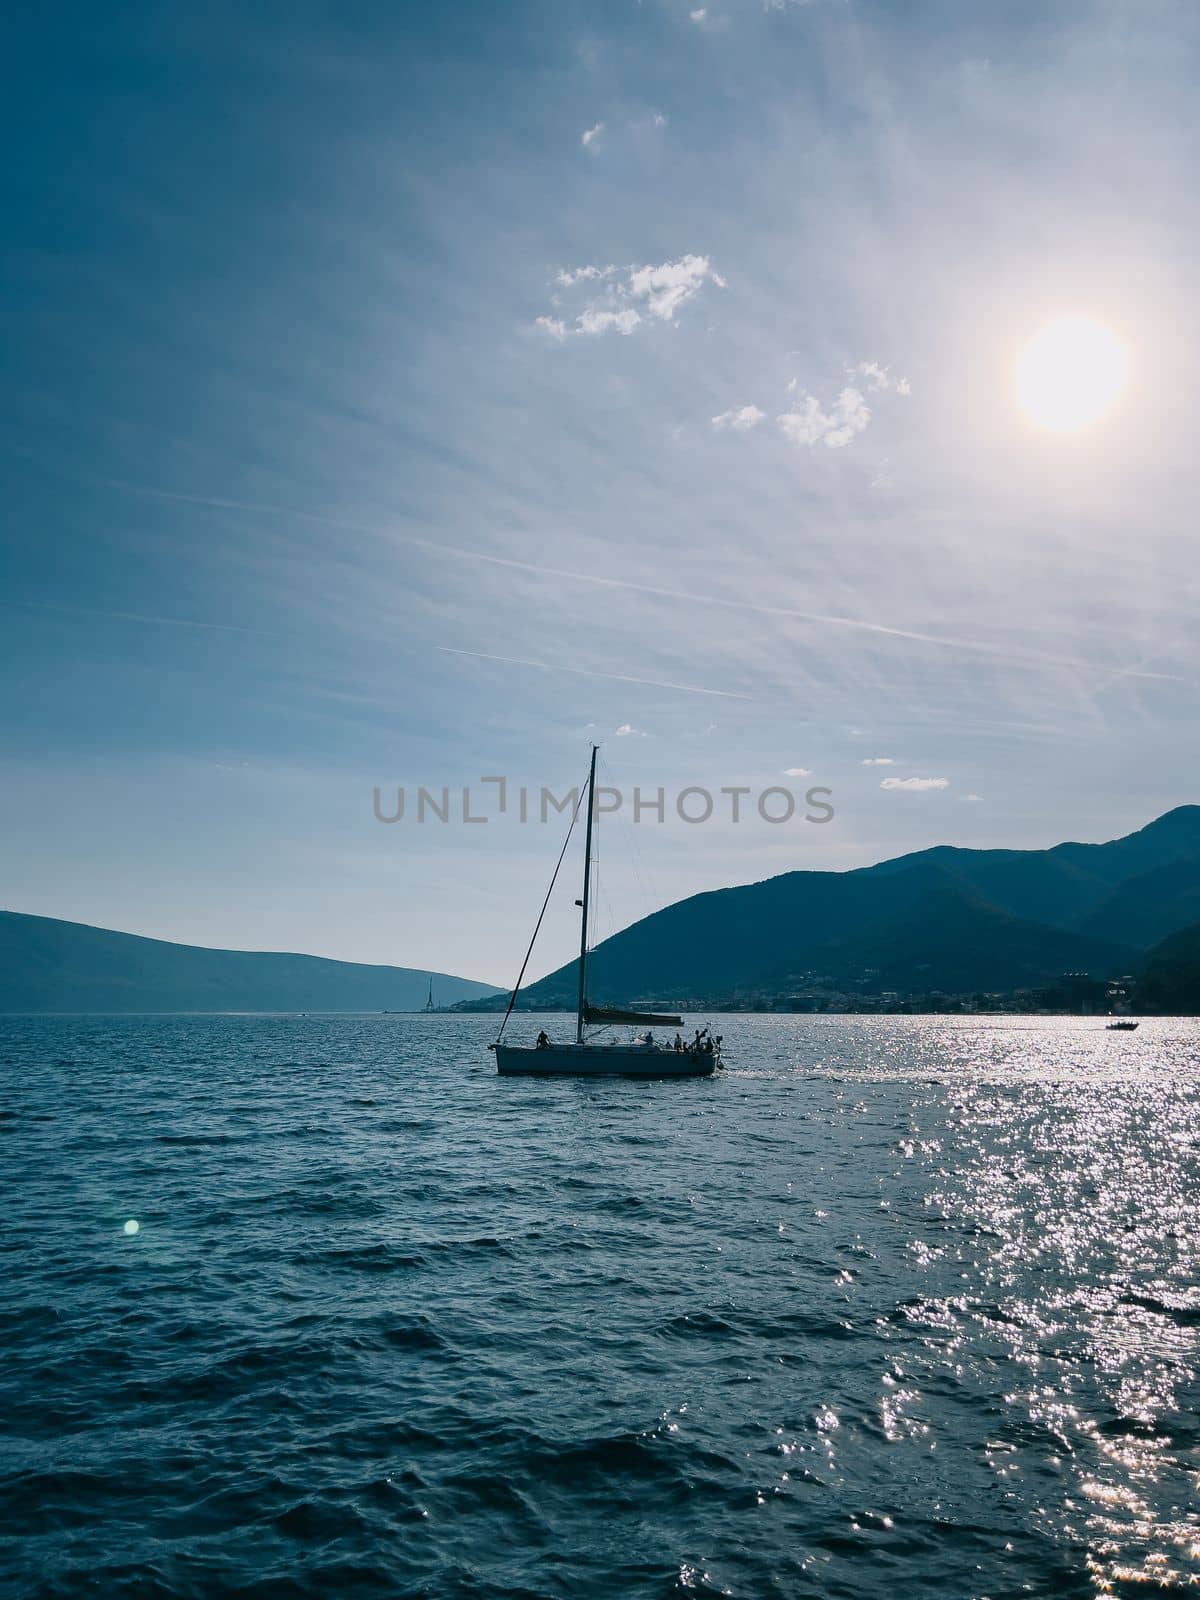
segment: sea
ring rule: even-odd
[[[1153,1018],[1122,1035],[1097,1018],[700,1016],[724,1036],[725,1070],[695,1082],[498,1079],[488,1049],[493,1017],[280,1015],[0,1018],[0,1593],[6,1596],[385,1597],[933,1597],[962,1600],[1145,1594],[1200,1583],[1200,1023]],[[547,1019],[516,1016],[509,1028],[521,1039]]]

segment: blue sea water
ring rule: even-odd
[[[723,1018],[728,1068],[713,1079],[670,1083],[497,1079],[486,1048],[491,1018],[313,1017],[0,1018],[0,1166],[4,1179],[0,1301],[0,1591],[9,1596],[941,1596],[941,1600],[1138,1593],[1200,1580],[1200,1383],[1200,1025],[1155,1019],[1122,1036],[1089,1019]]]

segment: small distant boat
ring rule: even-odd
[[[1128,1019],[1116,1019],[1107,1023],[1106,1027],[1108,1031],[1132,1031],[1137,1029],[1139,1025],[1138,1020]]]
[[[495,1055],[499,1075],[571,1075],[669,1078],[709,1076],[721,1065],[721,1037],[703,1029],[685,1048],[654,1041],[653,1028],[682,1028],[681,1016],[592,1006],[587,999],[588,917],[591,881],[597,746],[593,744],[588,778],[583,898],[576,902],[581,908],[581,932],[575,1036],[574,1042],[551,1041],[542,1029],[535,1044],[524,1047],[503,1042],[504,1031],[513,1010],[533,945],[529,947],[496,1041],[488,1047]],[[632,1042],[585,1038],[585,1026],[626,1024],[645,1030]],[[541,912],[544,916],[579,810],[578,802]],[[534,930],[534,941],[542,920],[540,915]]]

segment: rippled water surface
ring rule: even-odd
[[[6,1594],[426,1596],[984,1596],[1129,1594],[1200,1581],[1199,1025],[1155,1019],[1122,1036],[1089,1019],[724,1018],[728,1070],[711,1080],[673,1083],[498,1080],[484,1047],[492,1020],[386,1017],[0,1019],[0,1163],[5,1189],[0,1286],[0,1587]]]

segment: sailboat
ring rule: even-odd
[[[496,1041],[488,1047],[495,1055],[499,1075],[592,1075],[655,1077],[694,1077],[711,1075],[721,1063],[720,1036],[698,1033],[690,1045],[678,1050],[671,1044],[654,1042],[652,1028],[681,1028],[681,1016],[592,1006],[587,999],[588,921],[591,883],[597,746],[593,745],[589,770],[582,898],[575,903],[581,908],[581,930],[575,1034],[574,1042],[551,1041],[542,1029],[534,1045],[515,1045],[504,1042],[503,1034],[514,1007],[528,961],[578,815],[577,803],[547,895]],[[646,1030],[639,1039],[629,1042],[584,1037],[586,1026],[625,1024]]]

